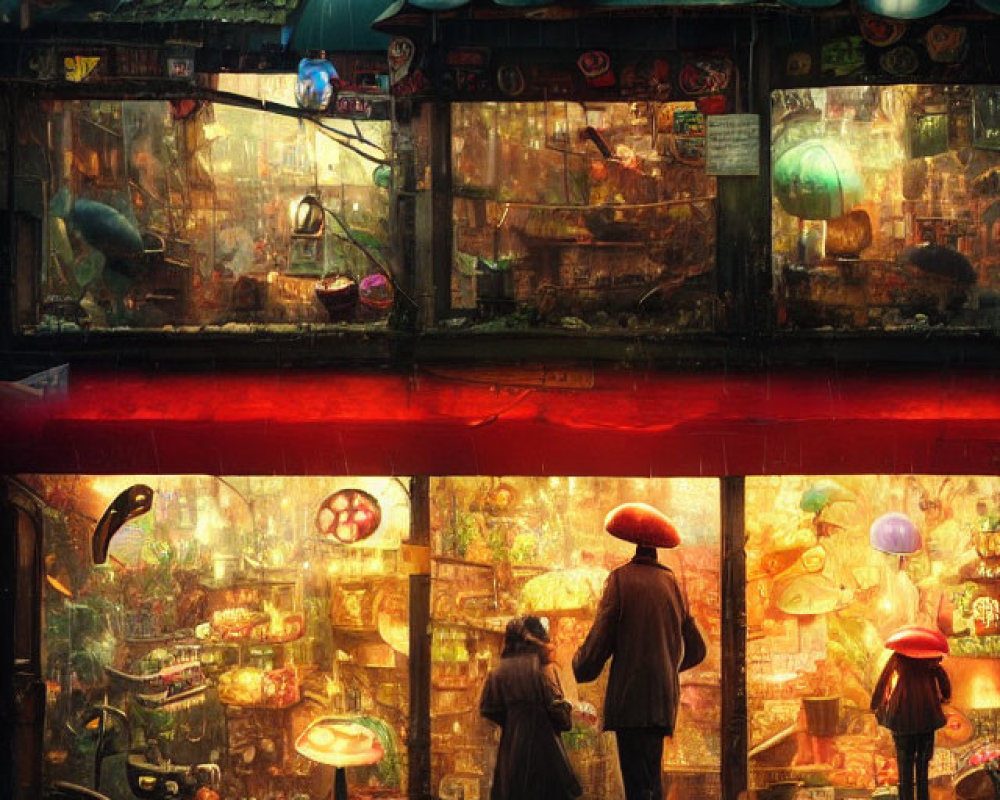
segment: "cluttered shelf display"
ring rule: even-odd
[[[507,621],[520,614],[536,614],[547,624],[563,689],[577,709],[571,730],[562,735],[569,757],[587,798],[610,800],[622,797],[613,736],[599,729],[607,675],[592,683],[577,686],[569,663],[590,627],[609,569],[630,559],[635,549],[603,532],[604,514],[624,500],[639,497],[661,504],[686,533],[685,545],[675,551],[661,551],[661,558],[683,576],[693,612],[706,629],[710,655],[704,664],[682,677],[682,701],[677,733],[667,744],[662,768],[667,783],[693,797],[717,797],[719,782],[719,530],[717,482],[710,480],[650,480],[506,477],[502,478],[442,478],[432,481],[432,788],[442,800],[485,800],[489,796],[498,729],[479,717],[479,699],[488,671],[498,663]]]
[[[242,330],[241,326],[293,326],[345,323],[384,326],[392,306],[393,288],[382,267],[388,261],[388,194],[384,177],[389,122],[361,119],[349,128],[332,120],[322,126],[257,109],[202,101],[108,101],[47,101],[31,107],[28,126],[53,132],[45,143],[35,136],[19,144],[18,162],[26,173],[44,174],[47,193],[37,212],[45,218],[44,253],[35,263],[19,265],[24,286],[36,288],[38,296],[18,310],[18,323],[25,334],[76,332],[82,330]],[[221,90],[293,105],[294,75],[219,76]],[[307,195],[317,197],[336,213],[337,224],[320,224],[305,236],[296,230],[297,200]],[[329,309],[327,283],[349,284],[353,293],[348,304]]]
[[[352,797],[405,798],[408,622],[407,595],[397,575],[397,555],[409,525],[407,493],[397,479],[156,477],[150,506],[113,532],[103,563],[84,559],[101,506],[129,484],[128,477],[28,476],[26,480],[46,503],[45,556],[44,655],[47,690],[44,773],[47,785],[67,784],[97,791],[115,800],[139,797],[271,800],[328,796],[336,769],[349,769]]]
[[[457,103],[453,108],[453,150],[455,249],[451,288],[453,312],[469,314],[480,327],[515,326],[558,326],[585,329],[648,328],[709,329],[714,321],[715,181],[704,169],[704,118],[692,103],[593,103]]]
[[[885,797],[894,795],[899,780],[893,739],[869,708],[877,676],[891,654],[886,643],[906,625],[930,629],[947,642],[943,665],[953,688],[944,726],[937,731],[929,774],[932,797],[966,800],[994,797],[1000,738],[1000,581],[997,542],[1000,483],[993,477],[943,476],[845,476],[827,478],[787,476],[749,479],[747,483],[747,669],[751,789],[762,797]]]
[[[777,323],[782,327],[899,329],[934,326],[995,329],[1000,321],[1000,251],[997,246],[997,221],[1000,216],[1000,153],[996,145],[997,86],[897,85],[784,90],[772,94],[773,228],[773,269]]]

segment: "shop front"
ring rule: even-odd
[[[4,378],[57,366],[50,379],[0,385],[5,550],[13,755],[9,796],[54,799],[316,800],[327,797],[487,799],[499,732],[479,715],[478,698],[511,617],[532,613],[545,620],[574,716],[563,741],[587,799],[622,799],[614,738],[601,730],[604,680],[577,686],[569,662],[590,626],[606,576],[632,552],[602,529],[606,512],[633,499],[659,507],[681,531],[681,545],[659,555],[679,576],[709,645],[705,663],[683,675],[679,726],[661,767],[669,797],[824,800],[894,797],[898,783],[892,739],[867,707],[893,631],[913,623],[944,636],[953,692],[929,772],[935,800],[988,800],[997,794],[1000,643],[1000,405],[995,364],[998,138],[995,10],[981,4],[903,11],[725,5],[702,8],[394,4],[376,26],[392,35],[387,55],[306,52],[329,16],[310,17],[278,51],[243,36],[191,49],[190,29],[161,46],[25,37],[0,89],[10,117],[1,149],[10,280],[5,282]]]
[[[889,633],[905,623],[932,627],[947,636],[953,693],[930,772],[938,797],[986,798],[997,734],[995,459],[1000,435],[994,376],[938,379],[910,376],[831,381],[825,374],[679,378],[567,371],[558,374],[565,388],[542,387],[536,373],[420,375],[408,379],[352,375],[219,376],[211,382],[99,372],[79,375],[65,396],[9,403],[4,486],[16,557],[17,796],[89,790],[124,800],[134,797],[327,797],[340,774],[351,797],[487,797],[498,731],[478,715],[478,700],[486,673],[497,661],[507,620],[529,612],[545,619],[576,714],[564,741],[587,798],[622,797],[613,738],[600,730],[604,681],[577,686],[568,663],[589,627],[607,572],[630,557],[631,547],[603,532],[604,515],[619,503],[638,499],[662,509],[681,531],[682,544],[659,555],[680,576],[710,645],[707,661],[684,676],[678,732],[667,744],[662,770],[671,795],[881,797],[895,786],[892,740],[867,708]],[[896,513],[913,523],[906,546],[880,539],[879,519]],[[284,401],[291,390],[307,403],[293,409]]]

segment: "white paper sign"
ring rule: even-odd
[[[759,126],[759,116],[754,114],[728,114],[706,116],[706,173],[713,175],[758,175],[760,167]]]

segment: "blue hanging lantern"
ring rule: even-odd
[[[332,98],[335,88],[339,82],[339,75],[331,63],[325,59],[311,59],[305,58],[299,62],[295,93],[296,102],[300,108],[312,110],[323,110],[327,108]]]

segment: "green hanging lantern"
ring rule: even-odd
[[[804,219],[817,220],[837,218],[845,214],[861,201],[863,193],[862,183],[850,155],[836,144],[820,139],[810,139],[794,146],[777,158],[773,170],[773,190],[784,210],[791,215]]]
[[[382,188],[388,188],[391,182],[392,173],[391,168],[387,165],[383,164],[376,167],[372,174],[372,180],[375,186]]]

